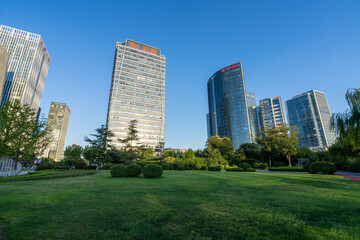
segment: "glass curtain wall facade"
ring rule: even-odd
[[[264,131],[269,128],[273,126],[277,127],[285,123],[284,113],[283,111],[282,102],[280,96],[276,96],[276,97],[269,98],[261,100],[260,99],[260,103],[259,110],[261,131]]]
[[[208,96],[209,112],[208,119],[210,134],[212,136],[217,135],[221,137],[229,137],[232,141],[234,149],[238,149],[241,144],[251,142],[247,100],[242,65],[240,62],[226,67],[218,71],[209,79],[207,84],[208,90]]]
[[[5,104],[8,101],[19,100],[21,104],[28,104],[29,106],[37,111],[39,107],[48,71],[50,60],[48,52],[40,35],[1,25],[0,28],[0,43],[9,54],[9,58],[6,73],[2,94],[1,105]]]
[[[114,146],[120,148],[124,147],[124,144],[117,140],[126,138],[128,131],[129,121],[136,119],[139,140],[139,144],[145,146],[150,146],[154,148],[163,148],[164,144],[165,114],[165,89],[166,67],[166,58],[161,53],[160,49],[127,39],[125,42],[117,42],[116,48],[111,86],[107,117],[107,128],[115,134],[113,141]]]
[[[7,66],[9,55],[5,49],[0,44],[0,102],[1,100],[2,92],[4,84],[6,71],[7,67]]]
[[[335,132],[331,128],[331,115],[326,98],[325,93],[319,91],[311,90],[311,91],[298,95],[287,101],[286,102],[286,107],[288,115],[289,124],[292,126],[297,126],[299,141],[299,147],[306,147],[314,149],[325,149],[335,143],[336,139]]]
[[[45,157],[51,158],[56,161],[60,161],[63,156],[65,141],[68,125],[70,114],[70,109],[66,103],[52,102],[49,111],[46,128],[51,132],[52,136],[52,140],[46,152],[45,150]]]

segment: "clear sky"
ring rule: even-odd
[[[320,1],[313,0],[303,1],[276,0],[252,1],[158,1],[154,0],[150,1],[74,1],[35,1],[0,0],[0,24],[10,26],[41,35],[51,57],[51,61],[41,103],[42,113],[47,116],[51,101],[66,102],[71,109],[71,113],[66,140],[66,145],[73,143],[84,145],[83,137],[106,122],[106,117],[115,47],[117,41],[123,41],[127,38],[160,48],[167,59],[166,114],[165,146],[176,148],[203,148],[207,137],[206,114],[208,110],[206,83],[210,76],[221,68],[239,61],[243,62],[246,90],[256,93],[257,100],[278,95],[282,97],[283,102],[298,94],[313,89],[326,92],[331,113],[344,111],[347,107],[344,97],[347,88],[360,86],[360,1],[343,0],[335,1],[328,0]]]

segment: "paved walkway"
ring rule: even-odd
[[[338,171],[334,174],[342,176],[346,178],[360,182],[360,173],[356,173],[343,171]]]

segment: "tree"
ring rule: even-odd
[[[191,159],[195,158],[195,154],[192,149],[188,149],[185,153],[185,158],[190,159]]]
[[[211,136],[207,141],[206,143],[207,149],[217,149],[223,157],[227,160],[229,159],[229,156],[233,154],[234,150],[231,140],[227,137],[222,138],[218,136]]]
[[[257,137],[257,141],[261,147],[262,150],[268,154],[269,160],[269,165],[271,168],[271,159],[274,152],[279,149],[288,161],[289,166],[291,166],[291,155],[295,155],[297,153],[297,149],[298,141],[296,127],[289,127],[285,124],[277,127],[273,126],[266,130],[261,132],[261,137]]]
[[[139,152],[139,156],[147,158],[150,158],[154,156],[154,149],[150,146],[146,148],[142,148]]]
[[[260,160],[261,156],[261,149],[259,145],[255,143],[245,143],[240,145],[239,149],[242,149],[243,153],[245,154],[246,158],[250,158],[258,160]]]
[[[208,167],[211,166],[226,165],[226,162],[222,156],[219,150],[217,149],[212,148],[208,148],[207,151],[207,155],[208,155],[205,160],[205,162]]]
[[[137,142],[139,139],[137,135],[138,132],[137,127],[137,120],[131,120],[129,123],[128,132],[127,137],[123,139],[119,139],[119,141],[125,144],[124,150],[134,153],[138,152],[138,151],[140,147],[138,143]]]
[[[85,159],[91,162],[96,163],[98,169],[99,165],[105,162],[106,162],[110,161],[109,156],[106,154],[109,148],[110,150],[111,148],[112,137],[114,137],[114,134],[110,131],[103,125],[99,128],[95,129],[96,134],[89,134],[94,138],[92,139],[86,136],[85,135],[84,140],[90,144],[90,147],[86,147],[83,151],[83,155]]]
[[[236,150],[235,154],[231,155],[230,156],[228,161],[230,165],[239,165],[240,163],[246,159],[246,157],[244,151],[240,148],[237,150]]]
[[[64,152],[64,160],[67,165],[72,166],[76,163],[81,162],[83,161],[81,157],[82,151],[83,150],[82,147],[78,146],[74,148],[70,147],[72,146],[67,146]]]
[[[175,159],[176,155],[175,151],[170,149],[166,149],[163,153],[162,156],[163,158],[170,157],[174,157]]]
[[[21,105],[19,101],[10,101],[0,108],[0,156],[10,157],[17,160],[20,160],[26,163],[30,162],[42,154],[49,144],[51,140],[51,136],[46,128],[46,122],[44,119],[39,121],[36,119],[37,113],[27,105]]]

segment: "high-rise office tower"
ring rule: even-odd
[[[221,137],[229,137],[232,141],[235,150],[243,143],[251,143],[250,130],[247,102],[247,96],[245,87],[243,71],[241,62],[226,67],[218,71],[210,77],[207,84],[208,90],[209,118],[208,116],[209,129],[211,136],[217,135]]]
[[[70,114],[70,109],[66,103],[51,102],[51,104],[47,121],[46,128],[51,132],[52,136],[52,140],[49,147],[45,153],[45,157],[53,158],[56,161],[60,161],[62,158],[67,130]]]
[[[120,148],[124,146],[118,139],[122,139],[126,138],[128,131],[129,121],[136,119],[139,140],[139,144],[156,148],[159,146],[163,149],[164,143],[165,113],[165,88],[166,58],[161,53],[160,49],[127,39],[125,42],[117,42],[116,47],[113,70],[109,101],[107,117],[107,128],[115,134],[113,144]]]
[[[258,113],[256,105],[256,98],[255,93],[250,92],[246,91],[246,95],[248,110],[249,120],[250,130],[250,134],[251,142],[254,143],[256,142],[256,139],[259,135],[259,124]]]
[[[0,43],[0,102],[1,100],[2,92],[4,84],[6,71],[7,67],[7,66],[9,55],[5,49],[5,47],[4,49]]]
[[[276,96],[276,97],[269,98],[261,100],[260,99],[259,114],[261,130],[263,131],[273,126],[277,127],[285,123],[284,113],[280,96]]]
[[[291,99],[286,101],[286,107],[290,126],[297,126],[299,141],[299,147],[306,147],[316,149],[325,149],[335,143],[336,139],[335,133],[331,127],[331,115],[326,98],[325,93],[316,90],[312,90],[296,96]]]
[[[255,93],[250,92],[246,91],[246,96],[248,109],[250,107],[256,106],[256,98]]]
[[[21,104],[28,104],[29,106],[37,111],[39,107],[49,66],[50,60],[48,52],[40,35],[1,25],[0,28],[0,43],[9,54],[9,58],[1,100],[1,105],[10,100],[19,100]]]

